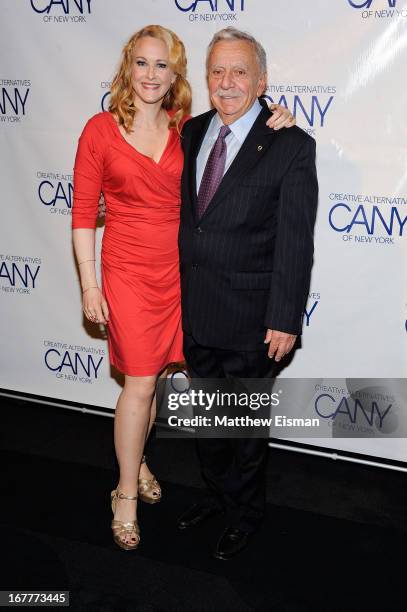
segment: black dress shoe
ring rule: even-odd
[[[221,512],[222,511],[219,507],[202,503],[202,504],[196,503],[182,515],[178,520],[177,527],[182,530],[188,529],[201,523],[212,516]]]
[[[250,534],[248,532],[235,528],[228,527],[221,536],[214,551],[213,556],[218,559],[227,560],[239,553],[247,544]]]

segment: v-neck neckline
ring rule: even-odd
[[[149,160],[158,167],[160,165],[168,148],[172,132],[170,127],[169,132],[167,140],[164,148],[160,157],[158,161],[157,161],[152,157],[145,154],[140,151],[126,140],[126,139],[121,132],[118,124],[113,115],[108,111],[106,111],[111,118],[116,128],[117,132],[119,136],[127,146],[131,148],[135,153]],[[169,119],[170,117],[166,110]]]

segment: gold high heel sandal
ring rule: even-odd
[[[153,504],[158,503],[161,499],[162,495],[161,488],[154,475],[151,479],[139,478],[138,483],[138,497],[146,503]],[[144,454],[142,457],[141,463],[146,463],[146,458]]]
[[[140,531],[137,519],[127,522],[125,522],[113,519],[111,523],[111,527],[113,532],[113,538],[116,544],[121,548],[125,550],[134,550],[140,544]],[[117,500],[120,499],[137,500],[137,497],[127,496],[120,492],[118,488],[111,492],[111,505],[113,514],[115,513]],[[133,534],[135,532],[137,537],[135,543],[128,543],[123,540],[124,536]]]

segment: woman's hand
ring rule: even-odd
[[[281,105],[277,104],[270,104],[269,107],[270,111],[273,111],[273,115],[270,117],[266,123],[268,127],[273,129],[278,130],[284,127],[287,128],[293,127],[296,123],[296,120],[290,111],[290,110]]]
[[[107,324],[109,320],[109,314],[107,302],[103,296],[101,290],[97,287],[91,287],[83,291],[83,312],[88,320],[94,323],[98,323]]]

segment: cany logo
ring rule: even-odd
[[[46,340],[43,342],[45,350],[44,355],[44,362],[47,369],[55,374],[58,379],[63,379],[72,382],[80,382],[90,384],[98,378],[99,370],[104,358],[105,354],[104,350],[58,342]]]
[[[289,108],[298,121],[305,126],[305,131],[312,135],[315,135],[315,128],[324,127],[328,113],[332,106],[336,92],[336,86],[312,85],[280,85],[274,84],[268,86],[266,93],[264,97],[273,103],[277,103]]]
[[[347,0],[350,7],[359,11],[363,19],[373,18],[384,19],[403,17],[407,17],[407,8],[405,5],[399,9],[400,3],[396,0]]]
[[[72,174],[59,173],[39,171],[35,174],[38,180],[37,193],[39,201],[49,212],[64,215],[71,215],[71,211],[73,198],[73,178]]]
[[[207,22],[232,21],[237,21],[238,13],[244,12],[246,0],[174,0],[175,5],[178,10],[188,14],[189,21],[203,21]]]
[[[0,79],[0,122],[19,123],[26,114],[26,105],[30,90],[31,84],[30,80],[13,79]]]
[[[90,15],[92,0],[30,0],[32,10],[36,13],[43,15],[43,21],[48,22],[57,22],[61,23],[76,22],[86,22],[86,18],[85,15]]]
[[[331,193],[328,198],[334,203],[330,205],[328,220],[330,227],[335,231],[342,234],[343,240],[363,243],[382,244],[394,244],[394,239],[403,236],[405,225],[407,221],[407,198],[397,197],[366,196],[358,194],[341,194]]]
[[[315,411],[320,418],[333,420],[341,419],[342,424],[347,422],[351,426],[358,424],[359,425],[374,427],[378,429],[382,429],[385,418],[389,415],[392,407],[392,403],[387,401],[380,401],[379,399],[363,398],[359,398],[354,396],[337,398],[328,393],[322,393],[316,397],[314,405]]]
[[[304,309],[304,322],[307,327],[310,325],[310,321],[320,301],[320,292],[310,292],[308,297],[308,301],[306,306]]]
[[[360,8],[365,8],[370,9],[371,5],[375,3],[375,4],[379,4],[384,5],[384,4],[388,5],[388,7],[392,8],[396,6],[397,0],[362,0],[358,1],[352,0],[348,0],[348,2],[353,8],[362,9]]]
[[[30,294],[32,290],[36,288],[36,284],[41,267],[41,259],[37,257],[30,257],[4,254],[0,254],[0,280],[1,290],[6,293],[11,293]]]
[[[111,82],[107,81],[105,81],[100,83],[100,85],[102,92],[101,103],[101,107],[102,111],[108,111],[110,92]]]
[[[187,12],[191,11],[195,12],[197,8],[203,8],[215,12],[222,10],[238,11],[236,10],[244,11],[245,0],[178,0],[174,0],[175,4],[180,11]]]

